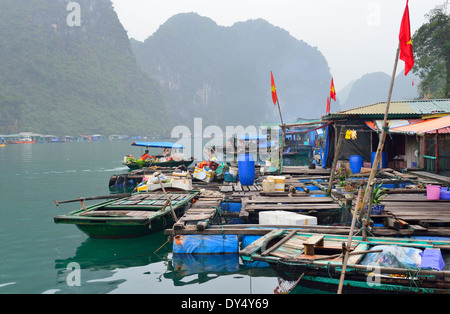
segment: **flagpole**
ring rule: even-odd
[[[278,99],[277,100],[277,104],[279,111],[280,118],[281,122],[281,125],[284,125],[283,121],[280,107]]]
[[[400,50],[400,41],[397,49],[391,81],[388,96],[384,117],[382,129],[375,157],[367,184],[366,191],[369,191],[369,187],[370,183],[374,180],[376,173],[380,160],[386,137],[388,126],[387,120],[388,116],[391,99],[395,78],[399,58]],[[365,209],[369,200],[370,193],[365,193],[363,200],[362,209]]]
[[[282,173],[283,161],[283,157],[285,142],[285,128],[284,123],[282,117],[281,111],[278,99],[277,100],[277,104],[279,111],[281,123],[282,133],[282,142],[280,150],[280,158],[279,171],[280,175]]]

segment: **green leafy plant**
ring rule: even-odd
[[[387,194],[387,191],[390,189],[384,188],[383,189],[382,184],[378,184],[380,185],[376,185],[372,193],[372,204],[375,205],[380,205],[383,199]],[[366,195],[365,194],[365,188],[362,193],[362,196]]]
[[[383,198],[387,195],[387,191],[390,190],[386,188],[382,188],[382,184],[380,184],[373,189],[372,198],[373,196],[373,202],[371,202],[375,205],[378,205],[382,202]]]

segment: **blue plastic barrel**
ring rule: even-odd
[[[253,185],[255,177],[255,164],[254,159],[252,154],[240,154],[238,160],[239,180],[242,186],[243,185]]]
[[[381,168],[387,168],[387,154],[386,152],[382,152],[381,161]],[[373,164],[375,160],[376,154],[376,152],[372,152],[371,155],[371,167],[373,167]],[[378,169],[380,169],[380,165],[378,165]]]
[[[361,155],[351,155],[349,159],[350,167],[352,173],[360,173],[361,169],[363,165],[363,159]]]

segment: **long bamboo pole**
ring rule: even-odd
[[[367,190],[369,189],[369,185],[375,177],[378,166],[380,162],[381,157],[385,141],[388,125],[387,121],[392,94],[395,78],[396,71],[399,58],[400,50],[400,41],[399,41],[394,64],[388,96],[384,117],[382,129],[376,153],[375,159],[372,166],[366,189]],[[369,193],[365,193],[363,200],[362,208],[366,208],[369,198]]]
[[[279,171],[280,175],[282,173],[283,161],[283,157],[285,142],[285,130],[286,126],[284,124],[283,120],[279,103],[278,98],[277,100],[277,104],[279,112],[281,124],[282,134],[282,142],[279,153],[280,160],[279,167]]]
[[[347,244],[345,250],[343,264],[337,294],[341,294],[342,292],[343,284],[345,277],[345,273],[349,257],[349,255],[353,238],[353,234],[356,222],[358,216],[360,199],[362,193],[362,189],[360,186],[354,212],[352,220],[351,227],[349,235]],[[345,244],[346,243],[343,243],[343,248]]]

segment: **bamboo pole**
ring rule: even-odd
[[[358,195],[352,220],[351,227],[348,239],[347,245],[346,246],[344,242],[343,244],[343,248],[345,251],[341,275],[340,278],[337,294],[341,294],[342,292],[343,284],[345,277],[345,273],[349,257],[353,236],[353,234],[359,209],[359,203],[361,196],[362,192],[362,188],[360,186],[358,193]]]
[[[369,188],[366,188],[366,190],[365,194],[370,193],[369,205],[367,209],[366,218],[364,225],[363,224],[362,235],[363,241],[366,241],[367,239],[367,230],[369,226],[371,211],[371,209],[373,201],[373,193],[375,180],[371,180],[373,181],[369,183]]]
[[[54,200],[56,206],[59,206],[59,204],[74,202],[81,201],[79,202],[83,202],[87,200],[98,200],[103,199],[122,198],[131,196],[131,193],[123,193],[121,194],[113,194],[100,196],[90,197],[80,197],[76,199],[60,201]]]
[[[438,154],[439,156],[438,146],[438,130],[436,130],[435,137],[435,158],[436,156],[435,163],[435,171],[434,171],[437,175],[438,171],[438,165],[439,161]]]
[[[161,172],[158,172],[156,175],[158,178],[161,188],[163,192],[166,197],[166,198],[171,210],[171,212],[175,222],[179,221],[174,210],[172,206],[171,199],[165,190],[165,189],[159,176],[161,175]],[[164,208],[166,206],[165,204]]]
[[[387,121],[392,94],[395,78],[396,71],[399,58],[400,50],[400,41],[399,41],[394,64],[388,96],[385,112],[384,116],[383,125],[376,153],[375,159],[373,163],[372,167],[368,181],[366,191],[370,183],[375,177],[378,166],[380,162],[381,157],[385,141],[388,125]],[[362,208],[365,208],[367,205],[369,197],[369,193],[365,193],[363,200]]]
[[[342,126],[340,131],[339,136],[338,142],[336,147],[335,152],[334,158],[331,171],[330,173],[329,184],[327,189],[326,194],[328,197],[331,193],[332,185],[334,180],[335,170],[336,172],[336,167],[341,148],[344,136],[345,130],[346,129]]]
[[[285,126],[283,125],[281,125],[282,131],[282,143],[280,149],[280,157],[279,170],[279,174],[283,173],[282,172],[283,162],[283,157],[285,142]]]

